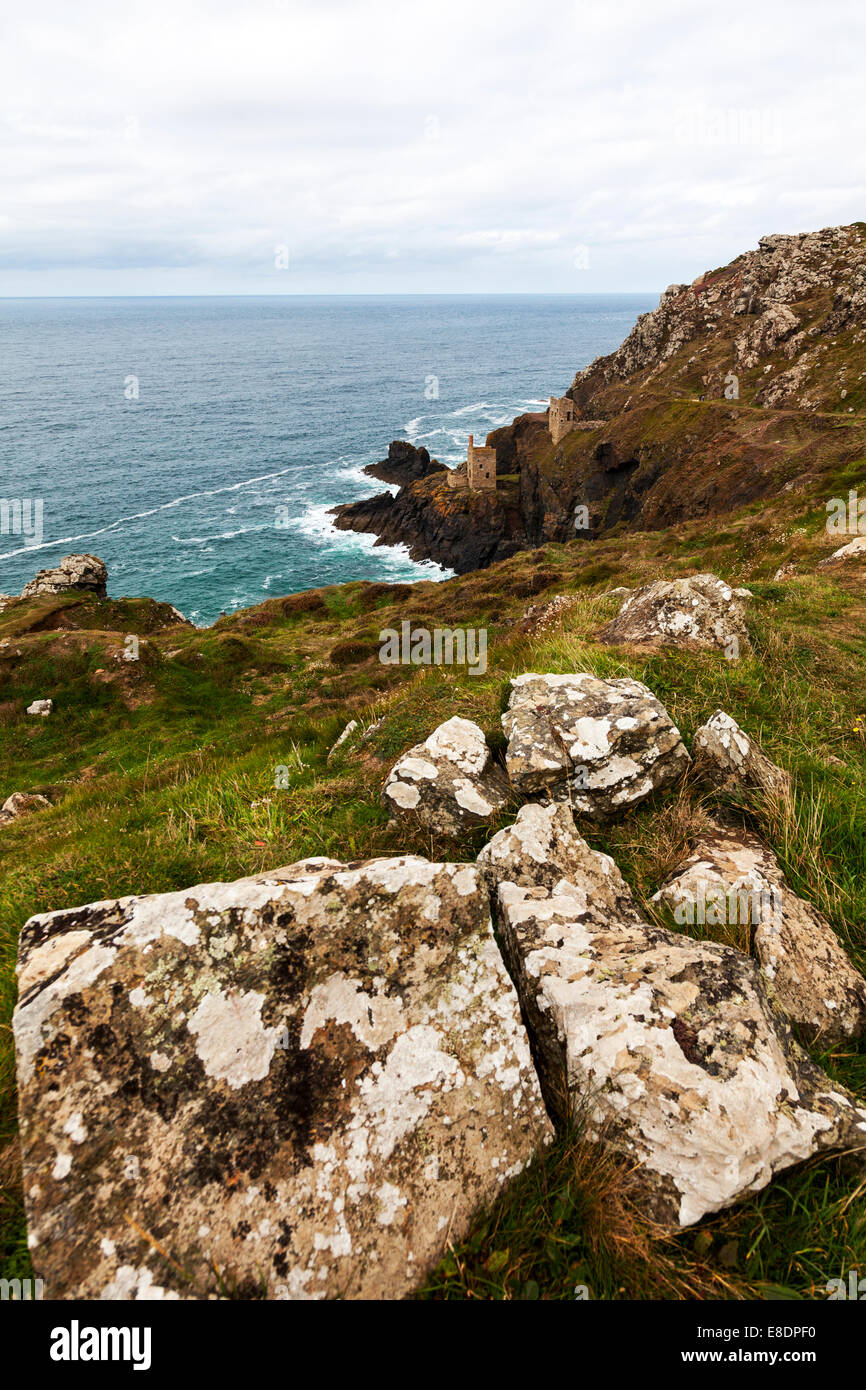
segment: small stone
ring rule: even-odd
[[[758,743],[747,735],[730,715],[719,709],[713,715],[710,720],[696,731],[692,745],[695,777],[719,790],[727,790],[739,786],[757,789],[770,796],[784,799],[791,795],[791,780],[789,774],[775,764],[766,756]]]
[[[345,727],[334,744],[328,752],[326,761],[330,761],[332,756],[349,738],[352,734],[359,726],[357,720],[351,720]]]
[[[734,1269],[738,1266],[739,1249],[739,1245],[737,1241],[733,1240],[727,1242],[720,1248],[718,1257],[720,1264],[729,1269]]]
[[[0,825],[7,823],[41,809],[50,808],[51,803],[41,794],[23,793],[13,793],[6,800],[0,808]]]
[[[711,1249],[713,1242],[713,1237],[712,1233],[706,1230],[700,1230],[696,1236],[693,1245],[694,1253],[701,1259],[705,1258]]]
[[[381,797],[394,819],[412,819],[436,833],[451,837],[488,822],[501,812],[508,802],[509,790],[506,776],[493,760],[482,730],[474,722],[456,716],[439,726],[424,743],[415,746],[402,755],[390,772]]]
[[[53,712],[53,699],[47,699],[35,700],[32,704],[27,707],[27,714],[36,716],[47,717]]]

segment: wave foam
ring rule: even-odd
[[[331,504],[311,505],[303,515],[290,521],[289,525],[321,548],[337,553],[353,550],[369,553],[375,549],[385,571],[404,578],[430,578],[438,581],[452,577],[455,572],[439,565],[433,561],[416,561],[410,556],[408,548],[405,544],[378,546],[375,536],[365,533],[337,530],[330,515]]]

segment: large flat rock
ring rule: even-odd
[[[202,885],[171,894],[125,898],[29,919],[21,938],[15,1031],[25,1194],[33,1262],[51,1298],[203,1298],[229,1290],[244,1298],[394,1298],[415,1287],[483,1206],[551,1135],[517,1002],[491,931],[488,895],[476,867],[399,857],[348,866],[318,859],[257,879]]]

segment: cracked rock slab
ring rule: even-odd
[[[790,775],[771,761],[756,742],[725,711],[718,709],[710,720],[696,731],[692,744],[695,774],[701,780],[720,790],[729,790],[738,786],[754,788],[776,798],[787,798],[791,791]]]
[[[635,590],[624,602],[618,615],[600,631],[600,640],[609,644],[625,644],[721,650],[734,659],[751,648],[745,623],[744,604],[753,597],[748,590],[732,587],[715,575],[706,573],[669,581],[660,580]]]
[[[227,1287],[243,1298],[396,1298],[414,1288],[483,1207],[551,1135],[515,993],[492,935],[488,893],[476,867],[405,857],[349,866],[318,860],[256,878],[100,903],[29,919],[19,952],[19,1002],[14,1017],[26,1210],[33,1263],[52,1298],[141,1299],[218,1297]]]
[[[395,820],[413,819],[432,831],[452,838],[479,825],[487,823],[500,813],[507,804],[509,796],[508,779],[493,760],[482,730],[474,722],[454,716],[438,727],[430,737],[401,756],[388,775],[382,794],[382,800]]]
[[[738,950],[657,928],[644,921],[614,863],[582,843],[574,830],[561,834],[563,808],[526,806],[512,829],[500,832],[484,850],[486,873],[495,872],[500,936],[534,1042],[534,1053],[549,1108],[562,1120],[578,1104],[587,1117],[589,1141],[610,1144],[632,1164],[645,1210],[656,1220],[685,1227],[767,1185],[774,1175],[822,1151],[866,1151],[866,1108],[815,1065],[795,1043],[788,1022],[772,1002],[757,965]],[[539,869],[537,887],[526,884],[527,872],[548,837],[551,859]]]
[[[862,1036],[866,1030],[866,981],[849,959],[829,921],[812,904],[796,895],[786,882],[773,852],[750,832],[721,830],[701,837],[691,854],[654,894],[654,900],[666,903],[687,926],[699,922],[718,927],[746,927],[762,970],[785,1014],[811,1043],[830,1044]]]
[[[508,741],[506,764],[512,785],[523,798],[547,792],[554,800],[570,800],[577,813],[598,820],[610,818],[637,804],[656,791],[676,783],[691,761],[680,735],[662,704],[643,683],[627,678],[602,680],[588,673],[522,676],[512,680],[508,709],[501,719]]]

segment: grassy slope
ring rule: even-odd
[[[377,796],[394,757],[456,712],[475,719],[501,749],[499,718],[508,678],[523,671],[591,670],[642,678],[667,705],[686,737],[720,705],[737,718],[796,779],[796,812],[784,822],[753,807],[724,809],[764,830],[797,889],[824,906],[860,968],[866,968],[864,668],[866,585],[857,569],[814,572],[828,545],[820,499],[790,495],[726,519],[543,549],[443,585],[346,585],[262,605],[202,631],[158,629],[155,607],[146,600],[107,604],[40,599],[0,616],[0,776],[0,800],[15,790],[44,791],[54,808],[0,831],[0,1247],[6,1277],[28,1270],[17,1163],[10,1021],[17,933],[29,914],[123,894],[159,891],[256,872],[317,853],[350,859],[409,850],[439,857],[470,858],[472,852],[389,827]],[[526,1174],[446,1259],[426,1292],[431,1297],[571,1298],[576,1284],[588,1284],[593,1297],[808,1297],[848,1267],[866,1268],[866,1229],[857,1177],[826,1160],[785,1175],[751,1200],[678,1237],[665,1236],[641,1221],[630,1206],[628,1173],[580,1143],[579,1127]],[[617,584],[703,569],[749,584],[758,597],[749,614],[755,654],[734,665],[716,654],[639,652],[600,647],[592,635],[617,607],[602,591]],[[644,901],[680,857],[705,808],[688,788],[587,837],[613,855]],[[377,660],[379,630],[408,619],[415,625],[488,627],[488,673],[474,678],[459,668],[384,667]],[[585,596],[560,627],[540,637],[523,636],[515,624],[529,603],[569,590]],[[841,1081],[866,1091],[866,1046],[846,1047],[820,1059]],[[385,720],[367,741],[353,738],[328,762],[326,753],[349,717],[368,723]],[[22,714],[30,699],[54,697],[57,712],[45,722]],[[828,497],[864,481],[862,462],[837,477]],[[142,635],[140,662],[117,661],[128,632]],[[794,558],[801,574],[783,584],[770,582],[777,565]],[[275,789],[275,768],[287,768],[288,787]]]

